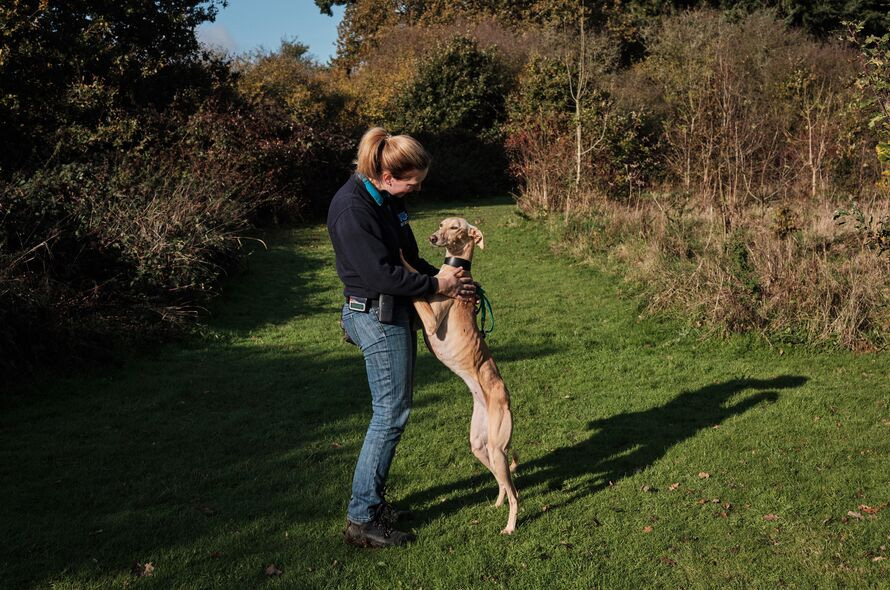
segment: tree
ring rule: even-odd
[[[34,161],[44,161],[54,153],[59,130],[67,125],[76,124],[88,130],[94,128],[114,109],[129,111],[145,107],[163,109],[189,88],[194,88],[206,81],[206,69],[200,63],[202,56],[194,30],[200,23],[213,20],[219,6],[225,6],[226,0],[169,0],[162,2],[108,2],[104,0],[75,0],[63,2],[46,0],[20,0],[0,4],[0,135],[8,145],[18,146],[18,153],[0,152],[0,172],[6,172]]]
[[[400,127],[413,132],[429,132],[460,131],[482,136],[496,126],[503,114],[508,81],[493,52],[479,49],[475,42],[467,38],[456,37],[420,64],[413,82],[398,99],[401,120],[397,121]]]

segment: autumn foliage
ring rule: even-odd
[[[416,135],[433,154],[434,164],[424,188],[428,197],[470,198],[511,192],[531,215],[559,214],[567,242],[578,255],[606,252],[623,265],[653,312],[682,309],[698,324],[719,331],[752,329],[802,340],[836,342],[854,348],[881,348],[887,341],[888,215],[887,16],[868,1],[816,11],[806,3],[778,2],[771,11],[752,11],[754,2],[718,3],[723,10],[684,11],[691,3],[631,0],[590,5],[564,0],[511,3],[348,1],[336,56],[328,66],[314,62],[299,41],[286,41],[275,51],[227,57],[206,52],[195,39],[195,26],[212,18],[223,2],[198,0],[118,6],[91,0],[60,8],[57,3],[29,0],[0,7],[0,133],[10,148],[0,153],[0,368],[17,374],[55,356],[88,358],[122,339],[187,324],[241,257],[241,246],[257,225],[310,218],[323,212],[328,198],[348,173],[356,138],[371,124]],[[342,1],[318,0],[322,11]]]

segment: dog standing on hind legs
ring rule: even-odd
[[[509,394],[490,352],[476,324],[474,302],[434,295],[427,298],[414,298],[412,302],[423,325],[424,340],[432,353],[467,384],[473,396],[473,410],[470,427],[470,443],[472,451],[482,464],[491,471],[499,484],[499,493],[494,507],[500,507],[506,497],[509,504],[508,523],[501,533],[510,534],[515,531],[518,508],[518,495],[510,474],[516,467],[515,458],[511,465],[508,454],[512,433],[512,418]],[[463,218],[445,218],[429,239],[432,245],[445,248],[447,257],[439,273],[452,272],[459,266],[469,273],[475,245],[484,248],[483,234]],[[414,270],[403,258],[403,264],[410,270]]]

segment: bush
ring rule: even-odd
[[[137,112],[164,111],[171,108],[186,111],[207,96],[217,78],[225,73],[217,64],[207,62],[195,38],[195,26],[214,18],[219,0],[130,3],[125,10],[115,4],[97,0],[80,0],[75,8],[63,9],[46,1],[28,0],[0,5],[0,101],[0,137],[18,149],[0,152],[0,173],[5,177],[19,169],[33,169],[52,159],[56,162],[81,161],[85,150],[94,155],[99,147],[114,139],[115,133],[100,133],[122,119],[132,120]],[[132,132],[124,135],[128,138],[137,138]]]
[[[375,43],[364,45],[361,61],[346,72],[333,72],[332,85],[347,98],[343,117],[356,131],[378,124],[395,133],[410,133],[417,136],[431,152],[434,162],[424,189],[424,194],[447,197],[485,195],[505,192],[511,188],[501,130],[505,97],[529,53],[550,42],[548,36],[535,27],[510,27],[492,18],[477,19],[422,26],[399,26],[375,32]]]
[[[719,12],[698,12],[667,19],[652,30],[649,57],[632,72],[654,86],[657,94],[641,97],[664,120],[664,141],[667,169],[670,179],[707,202],[731,209],[752,202],[766,202],[773,199],[804,196],[815,197],[832,192],[837,184],[850,184],[836,175],[842,168],[843,142],[848,133],[842,125],[850,119],[844,115],[845,105],[850,102],[851,70],[855,55],[834,44],[818,45],[798,31],[788,29],[768,13],[754,13],[731,23]]]
[[[308,56],[308,47],[295,41],[282,41],[280,48],[274,53],[256,53],[238,61],[234,66],[239,74],[237,83],[240,94],[259,109],[270,109],[277,112],[286,111],[294,123],[308,125],[333,127],[339,123],[344,105],[344,97],[335,90],[329,79],[329,71],[313,63]]]
[[[438,49],[420,63],[413,81],[397,99],[399,114],[396,120],[398,126],[411,132],[451,132],[457,130],[483,137],[496,128],[504,112],[504,102],[508,80],[493,51],[480,50],[475,42],[467,38],[457,37]]]
[[[649,56],[635,67],[606,79],[600,90],[610,124],[601,146],[613,146],[600,157],[593,149],[584,170],[587,194],[577,197],[567,179],[572,137],[563,108],[567,101],[545,68],[531,61],[520,82],[532,105],[552,105],[533,123],[510,138],[523,138],[516,160],[525,174],[520,205],[540,205],[552,211],[567,211],[569,198],[585,201],[590,210],[567,218],[563,243],[577,255],[608,252],[642,293],[649,313],[676,312],[707,330],[722,333],[753,330],[769,338],[835,344],[860,351],[890,346],[890,266],[890,218],[886,187],[880,180],[886,77],[881,76],[886,40],[872,37],[861,47],[862,55],[836,43],[817,43],[763,12],[729,18],[707,10],[664,19],[649,31]],[[632,164],[635,156],[654,164],[656,172],[638,177],[643,182],[626,201],[603,198],[600,180],[616,174],[616,163]],[[534,121],[534,110],[520,105],[512,119]],[[645,113],[623,127],[621,113]],[[537,142],[528,141],[528,129],[539,130]],[[536,196],[543,186],[547,199]],[[848,205],[850,199],[869,206]]]
[[[579,53],[564,48],[561,55],[533,55],[520,74],[518,87],[508,100],[507,144],[513,162],[512,169],[521,183],[520,206],[568,211],[573,207],[588,207],[590,198],[630,199],[659,173],[658,122],[643,109],[633,110],[618,104],[606,88],[611,78],[610,71],[617,59],[607,48],[608,38],[600,37],[591,40],[590,54],[585,58],[589,87],[583,96],[578,96]],[[578,134],[581,138],[581,157],[578,163]]]
[[[90,354],[103,342],[112,347],[119,339],[147,331],[168,332],[194,317],[202,301],[214,294],[218,279],[238,263],[242,236],[257,222],[303,218],[321,211],[346,174],[354,142],[333,130],[296,124],[284,113],[254,108],[235,97],[222,95],[207,102],[193,115],[174,127],[178,139],[143,137],[142,148],[118,155],[109,152],[103,160],[48,167],[0,185],[0,276],[5,282],[0,294],[7,320],[0,324],[0,369],[19,368],[46,356],[48,350],[64,350],[95,342]]]

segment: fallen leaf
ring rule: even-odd
[[[711,427],[713,429],[717,429],[721,428],[721,426],[720,424],[716,424]]]
[[[641,487],[641,491],[644,492],[649,492],[651,488],[649,485],[644,485]]]
[[[767,514],[763,516],[763,520],[768,521],[777,521],[779,517],[777,515],[773,514]]]
[[[732,506],[731,502],[726,501],[728,502],[723,503],[723,507],[725,510],[729,510],[733,507]]]
[[[886,558],[883,556],[877,556],[873,558],[872,557],[872,562],[877,562],[882,561]]]
[[[877,508],[871,507],[867,505],[861,504],[858,507],[859,510],[867,514],[875,514],[880,510]]]
[[[475,525],[479,524],[479,520],[477,519],[475,519],[470,522],[471,525]]]
[[[703,498],[701,500],[700,498],[697,502],[698,505],[702,505],[709,502],[708,501],[708,500]]]
[[[698,473],[698,477],[701,479],[706,479],[710,477],[710,474],[707,472],[703,472],[703,471]]]
[[[155,568],[152,562],[148,562],[144,564],[135,561],[131,569],[131,574],[137,577],[145,577],[152,576]]]
[[[724,518],[728,518],[728,512],[724,510],[719,513],[720,517],[726,519]]]
[[[658,559],[664,564],[670,566],[674,566],[676,565],[676,561],[666,556],[662,556]]]
[[[268,576],[278,576],[283,573],[281,569],[279,569],[274,563],[269,565],[265,569],[265,574]]]
[[[337,449],[342,448],[343,445],[342,444],[337,442],[333,442],[332,444],[331,442],[331,447]]]
[[[653,527],[651,526],[645,526],[642,530],[642,531],[647,534],[653,532]]]
[[[720,503],[720,499],[718,498],[713,498],[711,501],[711,503],[718,504]]]
[[[860,512],[852,511],[848,511],[847,515],[856,519],[861,520],[864,518]]]
[[[679,483],[672,483],[673,484],[670,484],[669,489],[670,491],[674,491],[679,488]]]

